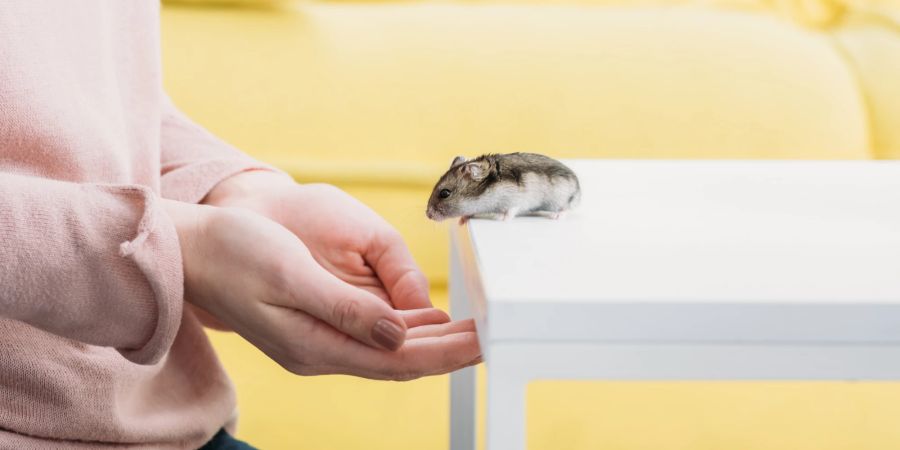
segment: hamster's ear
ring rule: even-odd
[[[464,156],[457,156],[452,160],[450,168],[451,166],[451,168],[463,163],[467,160]]]
[[[483,179],[487,176],[488,172],[488,165],[486,161],[477,161],[473,162],[465,163],[464,168],[465,172],[474,180],[479,181]]]

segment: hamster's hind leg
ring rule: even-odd
[[[548,217],[553,220],[557,220],[565,218],[566,215],[568,211],[567,209],[557,211],[549,213]]]
[[[554,220],[558,220],[564,218],[569,210],[567,209],[561,209],[556,211],[549,209],[536,209],[530,213],[530,215],[544,217]]]
[[[531,213],[534,215],[544,217],[555,220],[563,219],[566,215],[569,209],[553,210],[541,209],[543,210],[536,210]]]
[[[517,216],[518,212],[519,212],[519,208],[515,207],[510,207],[512,208],[507,209],[503,215],[502,216],[502,220],[504,221],[508,221]]]

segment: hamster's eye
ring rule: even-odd
[[[443,199],[445,199],[449,197],[451,193],[451,191],[447,189],[442,189],[439,193],[439,197]]]

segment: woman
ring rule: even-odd
[[[190,121],[170,103],[161,89],[157,1],[88,0],[84,1],[20,0],[0,5],[0,433],[1,448],[188,448],[228,446],[234,423],[234,393],[200,325],[232,329],[291,372],[305,375],[340,373],[380,379],[406,379],[447,372],[479,361],[480,355],[472,321],[454,322],[430,304],[425,280],[396,231],[370,210],[333,187],[296,185],[289,177],[238,152]]]

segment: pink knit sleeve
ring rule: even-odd
[[[255,160],[214,136],[202,127],[193,122],[174,105],[167,95],[163,95],[161,133],[161,191],[164,198],[193,203],[199,203],[217,183],[233,175],[248,170],[265,170],[288,176],[279,170]]]
[[[93,345],[113,347],[132,362],[151,365],[166,353],[179,327],[182,307],[183,281],[180,247],[174,226],[153,192],[144,186],[72,183],[28,176],[0,173],[0,316],[21,321],[54,334]]]

